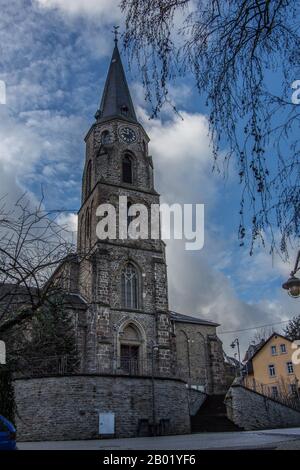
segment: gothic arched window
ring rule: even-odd
[[[135,267],[132,263],[128,263],[125,267],[122,272],[121,279],[121,286],[122,306],[128,308],[133,309],[137,309],[139,306],[139,273]]]
[[[102,132],[101,137],[101,143],[104,145],[110,144],[111,142],[111,136],[109,131],[107,130],[106,130]]]
[[[91,228],[91,223],[90,212],[88,209],[86,213],[85,230],[86,242],[88,243],[90,242]]]
[[[90,160],[88,163],[88,164],[86,172],[86,197],[90,194],[91,190],[91,183],[92,169],[92,165]]]
[[[139,332],[133,324],[129,324],[124,330],[120,336],[120,366],[123,372],[130,373],[128,374],[134,375],[138,373],[140,368],[140,358],[141,340]]]
[[[122,161],[122,178],[123,182],[131,184],[133,183],[133,169],[132,160],[130,156],[131,155],[125,154]]]
[[[146,157],[147,154],[147,148],[146,143],[143,139],[143,152]]]

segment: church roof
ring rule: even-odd
[[[120,55],[117,44],[115,40],[115,46],[110,64],[106,81],[99,109],[96,114],[96,119],[101,121],[109,118],[118,117],[128,120],[132,122],[137,122],[137,120],[133,104],[127,82]]]
[[[214,322],[195,317],[182,314],[181,314],[177,312],[171,311],[171,319],[177,322],[188,323],[205,325],[210,326],[219,326],[219,324]]]

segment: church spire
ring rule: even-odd
[[[100,107],[95,116],[98,121],[119,117],[133,122],[137,122],[137,120],[133,104],[130,94],[118,47],[117,29],[116,27],[114,32],[115,36],[115,45],[108,73],[101,101]]]

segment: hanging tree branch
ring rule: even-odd
[[[152,117],[157,116],[168,99],[170,85],[179,77],[189,77],[193,79],[199,92],[206,96],[209,113],[209,121],[215,168],[226,172],[229,161],[234,160],[241,187],[239,239],[242,246],[249,237],[251,255],[256,241],[270,240],[271,252],[275,249],[287,256],[290,243],[300,237],[300,155],[299,138],[300,106],[291,102],[291,83],[300,77],[299,3],[291,0],[196,0],[121,0],[121,7],[126,16],[126,31],[124,37],[124,45],[128,52],[130,62],[137,61],[141,72],[147,99],[152,108]],[[282,82],[279,92],[273,84],[279,82],[278,75]],[[219,151],[221,147],[227,149],[225,155]]]

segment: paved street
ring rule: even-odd
[[[136,438],[82,441],[39,442],[22,443],[18,443],[19,450],[144,450],[193,450],[216,449],[286,449],[300,449],[300,428],[291,428],[289,429],[277,429],[261,431],[257,431],[220,433],[206,433],[186,435],[155,437]]]

